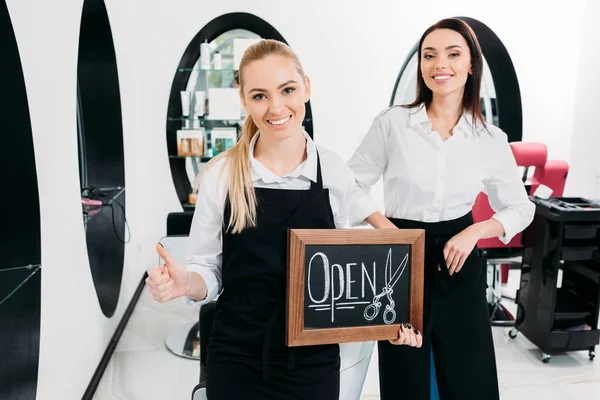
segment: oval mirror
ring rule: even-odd
[[[125,216],[125,182],[122,119],[118,73],[112,34],[106,8],[103,0],[84,0],[80,31],[77,72],[77,118],[82,214],[85,228],[89,263],[94,285],[101,309],[105,316],[110,317],[114,314],[119,297],[123,268],[125,243],[130,239]]]

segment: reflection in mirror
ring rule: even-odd
[[[394,105],[409,104],[415,100],[417,91],[417,84],[418,52],[415,51],[406,64],[398,82],[393,102]],[[494,125],[499,126],[499,120],[497,106],[496,92],[491,72],[487,60],[483,57],[484,64],[482,77],[481,94],[482,112],[486,121]]]
[[[249,13],[229,13],[217,17],[204,26],[192,40],[183,54],[174,77],[169,98],[166,127],[168,156],[173,180],[179,201],[184,210],[194,210],[196,196],[193,192],[192,185],[199,173],[210,159],[231,147],[237,142],[246,114],[241,103],[236,79],[241,58],[248,47],[263,38],[268,38],[287,43],[278,31],[267,22]],[[313,127],[311,106],[308,100],[303,126],[309,136],[313,138]]]
[[[483,57],[483,69],[481,89],[481,94],[480,92],[482,107],[481,106],[482,112],[486,121],[487,122],[496,126],[499,126],[499,122],[497,106],[496,92],[491,72],[487,61],[485,57]]]
[[[226,119],[220,120],[214,118],[215,111],[213,106],[211,117],[210,101],[208,93],[211,88],[238,88],[236,58],[234,42],[248,41],[249,43],[262,39],[259,35],[244,29],[234,29],[220,35],[208,44],[210,51],[209,65],[211,69],[203,69],[203,57],[198,58],[189,77],[186,87],[186,91],[189,95],[189,110],[182,109],[183,116],[188,115],[192,118],[184,121],[184,129],[195,129],[204,130],[204,138],[200,139],[202,148],[200,157],[186,157],[186,171],[189,181],[193,182],[196,176],[206,164],[207,159],[224,149],[213,147],[213,133],[227,134],[229,131],[237,137],[240,132],[246,113],[240,103],[239,108],[239,117],[232,120]],[[235,140],[231,139],[231,146]],[[236,131],[231,131],[232,127]]]

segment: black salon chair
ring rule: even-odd
[[[167,235],[159,241],[180,263],[184,263],[187,249],[187,242],[193,216],[193,211],[186,211],[182,212],[170,213],[167,218]],[[196,360],[200,360],[199,349],[199,332],[198,321],[180,326],[169,333],[165,339],[165,347],[172,353],[183,358]]]
[[[197,360],[200,362],[199,384],[194,387],[192,395],[192,400],[206,400],[206,358],[208,341],[213,324],[216,307],[216,300],[201,306],[199,310],[199,321],[194,323],[189,323],[179,327],[169,334],[165,340],[167,347],[172,353],[185,358]],[[187,238],[190,231],[193,215],[193,211],[185,211],[170,213],[167,218],[167,236],[161,240],[161,243],[170,243],[177,247],[178,257],[183,263],[182,244],[181,239]],[[192,353],[189,343],[199,336],[199,355]]]
[[[189,235],[190,230],[194,212],[192,211],[185,211],[181,212],[177,212],[171,213],[167,216],[167,236],[172,236]]]
[[[200,307],[199,319],[200,323],[200,365],[199,384],[194,387],[192,395],[192,400],[206,400],[206,359],[208,342],[213,325],[214,318],[216,311],[216,300]]]

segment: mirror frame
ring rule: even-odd
[[[104,0],[84,0],[81,15],[77,57],[77,135],[79,154],[80,187],[83,196],[101,200],[103,204],[97,214],[92,215],[92,209],[83,206],[83,219],[89,265],[97,298],[102,312],[108,319],[114,315],[119,300],[124,266],[125,244],[129,238],[126,220],[126,209],[124,143],[120,88],[113,34],[107,9]],[[87,186],[98,190],[90,191],[91,195],[84,195],[83,191]]]

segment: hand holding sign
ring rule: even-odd
[[[159,255],[166,263],[153,267],[148,270],[148,276],[146,282],[155,301],[164,302],[186,295],[189,281],[188,271],[182,266],[175,259],[161,244],[157,244],[156,249]]]
[[[399,335],[398,339],[388,341],[392,344],[397,345],[408,345],[412,347],[420,348],[422,345],[422,336],[416,328],[413,328],[410,324],[402,323],[399,330]]]

